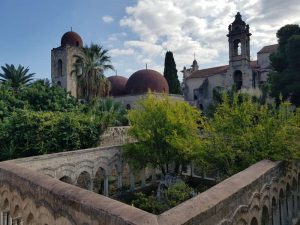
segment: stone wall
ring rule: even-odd
[[[17,220],[22,220],[23,224],[56,224],[67,225],[71,224],[110,225],[157,225],[256,225],[272,224],[279,225],[289,225],[296,224],[300,213],[300,168],[299,164],[292,164],[286,167],[279,163],[264,160],[227,179],[195,197],[157,216],[94,193],[57,180],[32,170],[36,168],[39,172],[47,157],[57,160],[69,160],[79,158],[84,159],[93,152],[96,153],[95,149],[72,152],[70,156],[66,152],[47,156],[39,156],[39,158],[23,159],[0,163],[0,221],[6,220],[18,225]],[[114,152],[115,148],[97,149],[106,154],[110,151]],[[36,161],[40,161],[41,165],[37,166]]]
[[[126,143],[132,142],[134,141],[127,133],[127,132],[130,127],[131,126],[120,126],[118,127],[109,127],[101,136],[101,147],[112,146],[122,145]]]

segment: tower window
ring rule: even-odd
[[[57,83],[58,86],[61,86],[61,82],[59,80]]]
[[[236,56],[241,55],[241,41],[238,39],[233,42],[234,54]]]
[[[79,46],[79,42],[77,40],[76,42],[76,46],[78,47]]]
[[[57,63],[57,76],[62,76],[62,61],[60,58]]]
[[[234,72],[234,82],[236,89],[236,90],[240,90],[241,89],[243,84],[242,73],[240,70],[238,70]]]

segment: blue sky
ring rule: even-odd
[[[250,26],[251,36],[251,51],[252,59],[256,59],[256,52],[265,45],[276,43],[276,31],[282,26],[289,23],[300,23],[300,0],[196,0],[83,0],[0,0],[0,66],[6,63],[27,66],[31,72],[36,72],[36,78],[50,78],[50,57],[51,49],[59,46],[61,36],[72,27],[82,38],[85,44],[93,42],[101,44],[110,51],[113,63],[119,74],[128,77],[136,70],[144,68],[147,62],[148,67],[163,72],[164,55],[167,50],[173,51],[178,70],[190,65],[195,54],[201,68],[228,64],[227,27],[232,22],[237,11],[240,11],[243,17]],[[111,71],[105,75],[111,75],[116,72]]]

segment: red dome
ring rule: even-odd
[[[140,70],[131,75],[131,76],[128,80],[126,85],[126,89],[128,94],[140,94],[145,93],[149,90],[156,92],[165,93],[169,93],[169,89],[168,84],[166,80],[159,72],[153,70],[147,69],[143,69],[145,70]]]
[[[126,93],[126,84],[128,79],[124,77],[120,76],[111,76],[107,78],[110,82],[111,84],[111,88],[110,95],[115,96],[125,95]]]
[[[61,46],[66,46],[66,45],[82,47],[83,46],[83,42],[80,36],[76,32],[70,31],[68,32],[67,32],[62,36],[61,41]]]

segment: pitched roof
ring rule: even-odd
[[[217,74],[226,73],[229,67],[229,65],[224,65],[222,66],[209,68],[195,71],[189,76],[188,75],[187,79],[196,78],[200,78],[209,77]],[[253,69],[258,67],[257,61],[251,61],[250,64],[251,68]]]
[[[278,48],[279,45],[278,44],[274,44],[272,45],[264,46],[258,53],[258,54],[271,53],[275,52]]]

